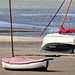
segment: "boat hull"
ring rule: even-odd
[[[62,43],[49,43],[45,45],[41,48],[42,51],[47,52],[52,52],[65,53],[74,53],[74,50],[75,46],[73,45]]]
[[[48,34],[44,37],[43,42],[41,48],[42,51],[47,52],[52,52],[65,53],[74,53],[75,45],[75,36],[66,35],[58,34]]]
[[[43,69],[47,69],[48,66],[52,63],[53,59],[48,60],[50,59],[42,61],[30,63],[25,64],[27,63],[21,64],[13,64],[7,63],[3,61],[2,62],[2,67],[5,69],[13,69],[11,70],[17,69],[15,70],[19,69],[17,70],[24,70],[22,69],[26,70],[30,69],[28,70],[33,69],[40,69],[38,68]]]

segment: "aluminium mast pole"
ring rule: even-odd
[[[67,9],[63,20],[61,26],[63,27],[64,22],[66,18],[68,12],[71,4],[72,2],[72,0],[70,0],[69,4]]]
[[[10,20],[11,32],[11,41],[12,53],[12,57],[14,57],[14,53],[13,44],[13,35],[12,24],[12,16],[11,5],[11,0],[9,0],[9,4],[10,16]]]
[[[49,23],[40,35],[41,36],[44,32],[54,19],[57,14],[63,5],[65,1],[66,0],[64,0],[55,14]]]

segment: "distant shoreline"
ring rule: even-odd
[[[33,29],[21,28],[13,28],[13,36],[26,37],[39,37],[39,36],[43,30],[44,29]],[[11,30],[10,27],[0,27],[0,36],[10,36],[11,34],[10,35]],[[44,33],[44,35],[45,35],[45,34]]]
[[[13,28],[13,32],[39,32],[44,30],[42,29],[33,29],[21,28]],[[11,31],[10,27],[0,27],[0,32],[10,32]]]

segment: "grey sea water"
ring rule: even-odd
[[[36,29],[44,29],[48,24],[51,20],[54,15],[58,9],[59,8],[35,8],[37,9],[33,8],[29,8],[31,9],[12,9],[12,13],[13,27],[16,28],[26,28],[31,29],[35,28]],[[56,16],[50,25],[47,29],[45,34],[51,32],[58,32],[59,29],[63,20],[66,10],[66,8],[62,8]],[[69,12],[68,13],[64,24],[64,28],[75,28],[75,24],[74,26],[75,22],[75,8],[70,8]],[[0,27],[10,27],[10,25],[9,18],[10,20],[9,15],[9,9],[0,9]],[[17,32],[15,33],[14,34],[14,35],[27,36],[37,36],[42,32],[33,32],[35,33],[32,32],[28,33],[30,32]],[[7,35],[9,34],[3,33],[0,34],[4,34],[5,35],[6,34]],[[20,34],[22,33],[23,35]]]

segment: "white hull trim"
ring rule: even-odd
[[[75,36],[67,35],[60,34],[54,33],[52,34],[48,34],[44,37],[43,42],[41,47],[43,47],[45,44],[50,43],[63,43],[68,44],[75,45]]]

